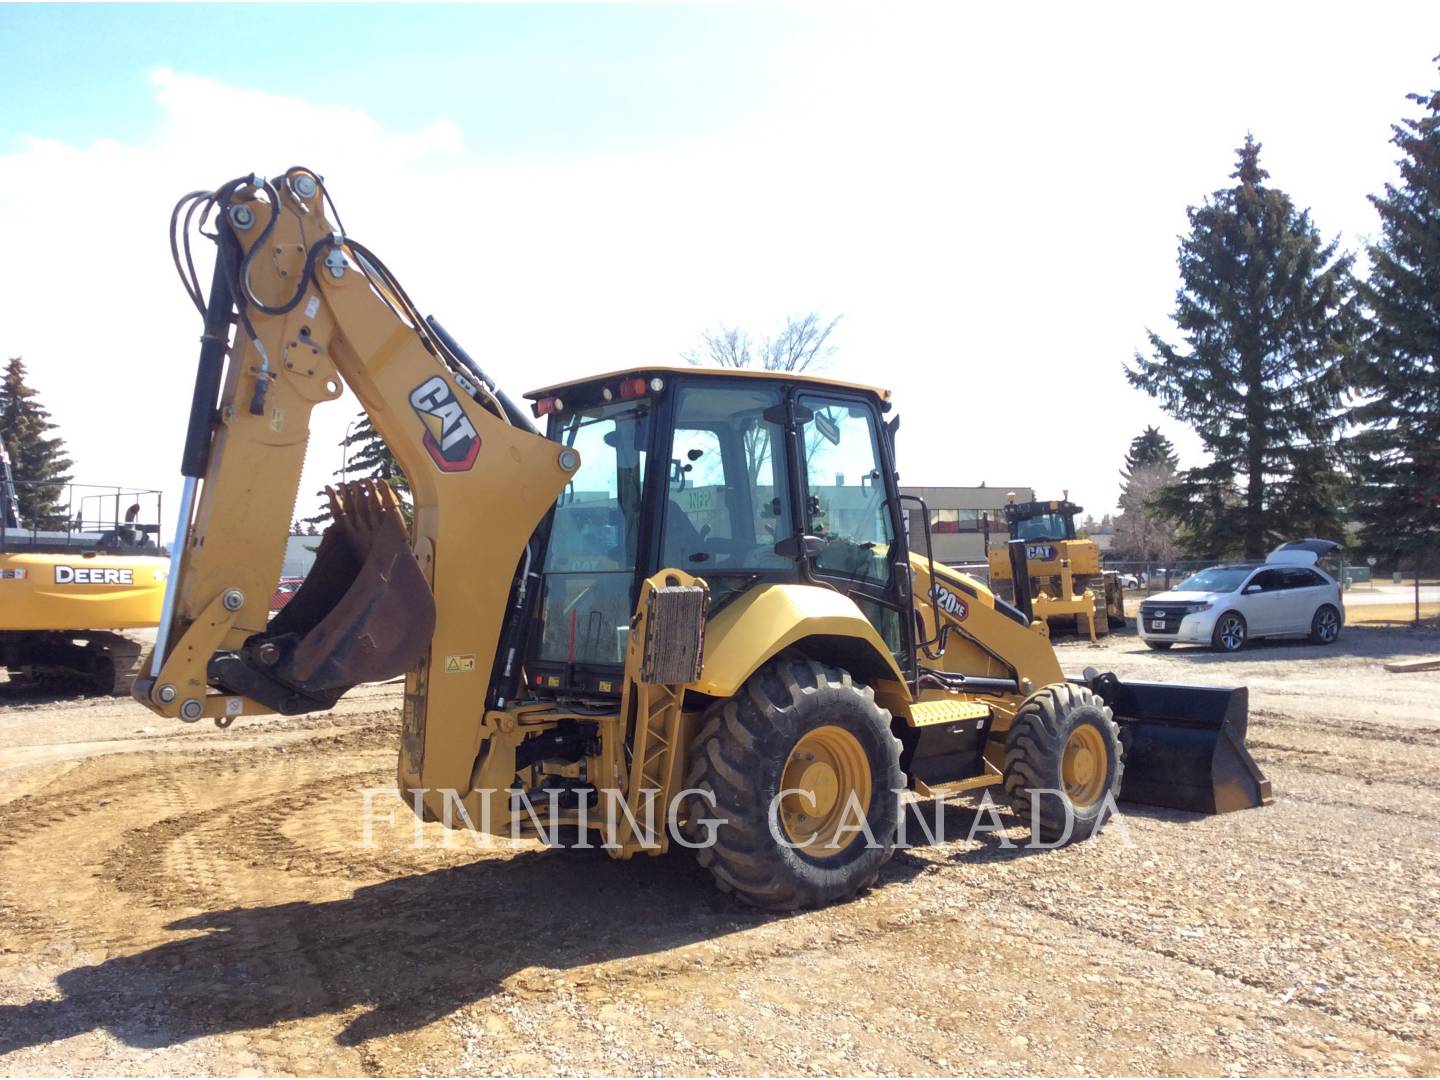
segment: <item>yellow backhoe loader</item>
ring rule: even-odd
[[[161,500],[158,492],[82,485],[42,485],[48,489],[60,488],[64,497],[64,514],[51,514],[45,529],[23,519],[20,496],[34,483],[15,476],[0,444],[0,663],[6,670],[11,688],[76,688],[94,693],[125,695],[131,691],[146,644],[131,632],[157,626],[169,563],[157,541]]]
[[[497,388],[437,322],[423,318],[381,258],[343,231],[320,176],[295,167],[272,179],[248,176],[181,200],[174,251],[205,328],[182,468],[185,488],[158,645],[135,696],[158,713],[188,721],[327,709],[355,683],[405,676],[397,779],[402,797],[424,818],[506,835],[597,831],[616,858],[691,846],[722,888],[764,908],[785,909],[846,899],[872,882],[895,845],[902,800],[996,785],[1049,842],[1093,835],[1118,797],[1213,813],[1262,804],[1270,789],[1244,747],[1246,691],[1123,682],[1098,672],[1067,680],[1042,628],[974,581],[906,551],[887,391],[785,374],[642,366],[534,390],[529,413]],[[410,531],[384,483],[341,484],[312,574],[274,621],[266,621],[302,466],[312,407],[337,396],[350,386],[407,475],[414,503]],[[207,297],[188,257],[188,220],[214,221],[218,253]]]
[[[999,596],[1029,612],[1048,626],[1087,634],[1092,641],[1109,633],[1111,624],[1122,626],[1125,622],[1123,588],[1118,575],[1103,571],[1099,546],[1092,540],[1077,537],[1074,520],[1084,509],[1066,499],[1018,502],[1011,493],[1004,511],[1009,545],[986,545],[990,585]]]

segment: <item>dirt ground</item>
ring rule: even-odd
[[[364,790],[392,782],[398,688],[367,687],[330,714],[302,720],[242,720],[228,732],[163,722],[128,701],[0,701],[0,1074],[738,1074],[835,1073],[1407,1074],[1440,1073],[1440,673],[1387,674],[1380,659],[1440,654],[1440,633],[1351,627],[1335,648],[1261,644],[1235,658],[1182,649],[1152,654],[1132,636],[1061,647],[1067,668],[1109,667],[1123,676],[1251,686],[1250,746],[1277,791],[1273,807],[1215,818],[1133,808],[1099,840],[1049,853],[1004,847],[994,833],[965,840],[974,802],[947,804],[948,842],[898,853],[874,889],[851,904],[785,917],[757,915],[722,896],[684,854],[618,864],[598,852],[548,852],[529,845],[476,852],[465,838],[415,826],[404,808],[380,795],[372,847],[364,847]],[[1026,825],[1006,818],[1009,838],[1024,841]]]

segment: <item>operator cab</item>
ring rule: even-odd
[[[158,543],[162,496],[159,491],[80,485],[28,484],[7,479],[0,481],[0,554],[115,555],[165,556],[169,553]],[[37,504],[58,507],[39,515],[29,509]],[[33,487],[48,496],[43,503],[29,490]]]
[[[785,374],[682,368],[648,368],[527,393],[537,416],[548,417],[547,437],[579,451],[581,463],[545,525],[540,600],[533,608],[526,670],[531,689],[548,694],[619,694],[631,617],[642,580],[669,566],[703,578],[709,584],[711,613],[763,581],[830,585],[851,596],[906,669],[913,618],[893,454],[894,420],[887,424],[888,392]]]
[[[1014,540],[1058,542],[1077,539],[1073,520],[1084,509],[1067,500],[1050,500],[1021,503],[1009,502],[1004,509],[1008,535]]]

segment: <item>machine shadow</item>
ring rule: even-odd
[[[6,682],[0,682],[0,706],[35,706],[77,702],[88,700],[124,702],[130,699],[99,693],[90,686],[80,685],[35,685]]]
[[[360,888],[344,899],[215,910],[175,921],[166,928],[188,934],[140,952],[69,970],[55,980],[63,998],[0,1007],[0,1058],[11,1052],[102,1028],[132,1047],[149,1049],[295,1020],[362,1009],[335,1037],[344,1047],[420,1028],[497,992],[508,977],[533,967],[535,980],[547,979],[547,972],[654,953],[739,932],[790,916],[756,912],[725,896],[685,852],[618,863],[598,851],[532,851],[419,873]],[[914,877],[922,868],[892,859],[878,886]]]
[[[1002,862],[1031,855],[1043,854],[1054,849],[1030,846],[1029,823],[1003,805],[995,805],[992,811],[981,806],[974,795],[922,800],[907,804],[904,837],[913,851],[940,850],[937,845],[962,841],[972,846],[944,851],[943,858],[956,863]],[[1003,833],[995,831],[996,821],[1005,829]],[[1019,825],[1022,835],[1009,835]],[[938,865],[925,862],[917,856],[922,865]]]

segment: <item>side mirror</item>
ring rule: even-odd
[[[1263,591],[1262,586],[1253,583],[1244,587],[1242,591],[1242,595],[1249,595],[1259,593]]]

